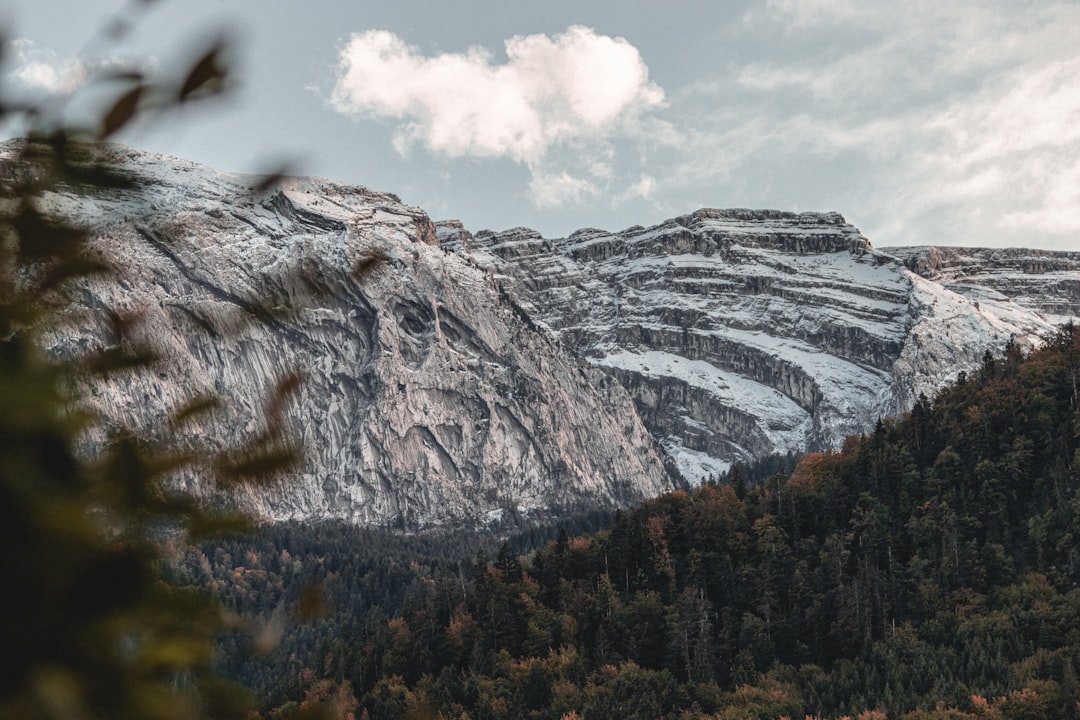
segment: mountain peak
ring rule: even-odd
[[[283,178],[268,191],[256,193],[259,177],[231,175],[180,160],[113,147],[109,157],[144,181],[137,192],[62,197],[55,201],[99,229],[98,249],[120,268],[122,285],[89,281],[79,295],[88,308],[141,309],[147,334],[167,361],[152,376],[111,379],[94,390],[94,403],[105,414],[151,425],[196,394],[226,390],[233,409],[193,431],[192,440],[233,444],[253,433],[264,390],[289,369],[301,368],[308,377],[288,417],[310,453],[303,469],[282,486],[243,496],[240,504],[270,519],[338,517],[360,523],[413,528],[481,520],[502,509],[535,514],[573,507],[618,506],[674,487],[669,467],[693,483],[722,473],[733,464],[771,454],[837,447],[848,434],[867,432],[879,417],[898,413],[1007,344],[1035,345],[1080,310],[1080,270],[1073,255],[945,249],[879,252],[839,214],[707,208],[649,227],[633,226],[617,232],[588,228],[553,241],[528,228],[470,233],[459,220],[433,223],[422,210],[404,205],[394,195],[313,178]],[[102,326],[73,326],[54,333],[52,351],[66,354],[103,342]],[[268,326],[240,320],[249,299],[288,310]],[[177,480],[196,495],[211,492],[209,479],[192,476]]]

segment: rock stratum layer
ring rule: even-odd
[[[1010,302],[1041,311],[1051,322],[1066,322],[1080,316],[1080,252],[1055,252],[1024,248],[989,249],[953,247],[900,247],[887,250],[904,261],[909,269],[977,302],[983,300]]]
[[[612,232],[587,229],[553,241],[526,229],[472,234],[455,222],[436,223],[391,195],[314,179],[285,179],[272,191],[253,193],[257,178],[229,175],[169,158],[115,148],[111,159],[139,177],[138,192],[49,196],[44,202],[55,211],[82,217],[96,229],[96,247],[120,269],[115,281],[85,283],[65,327],[51,337],[57,354],[79,354],[103,343],[102,307],[141,315],[140,331],[164,358],[149,372],[116,377],[90,388],[90,403],[105,415],[151,429],[191,398],[210,391],[229,399],[225,410],[187,431],[192,441],[232,447],[259,431],[267,389],[281,376],[298,368],[306,378],[287,410],[288,424],[308,450],[303,467],[280,484],[242,494],[243,507],[269,519],[331,518],[408,528],[483,522],[509,507],[529,513],[621,505],[671,489],[682,479],[694,483],[766,454],[835,448],[849,434],[868,431],[879,417],[900,413],[1011,341],[1032,346],[1080,311],[1080,275],[1075,254],[926,248],[878,251],[838,214],[706,209],[651,227]],[[193,494],[211,493],[213,481],[193,473],[179,480]],[[272,320],[253,322],[248,309],[254,301],[270,309]]]
[[[873,250],[867,240],[838,214],[737,210],[702,210],[650,228],[633,227],[618,233],[584,229],[564,239],[548,240],[527,229],[471,235],[452,223],[441,226],[443,240],[492,272],[530,316],[587,361],[612,373],[633,394],[639,413],[691,483],[723,472],[732,464],[768,454],[834,448],[848,435],[867,431],[878,419],[908,410],[921,393],[929,396],[959,373],[977,366],[987,351],[998,356],[1010,340],[1026,347],[1054,332],[1058,324],[1080,314],[1080,269],[1075,257],[1063,253],[1004,251],[903,250],[899,255]]]

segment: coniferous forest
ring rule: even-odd
[[[1015,346],[898,419],[881,420],[870,435],[849,438],[841,451],[805,456],[791,473],[779,472],[758,483],[756,469],[736,469],[720,482],[670,494],[605,518],[584,518],[580,525],[499,540],[412,537],[341,527],[270,526],[256,536],[174,549],[170,581],[214,594],[234,613],[238,631],[221,639],[220,670],[253,690],[263,717],[284,719],[328,712],[338,717],[559,718],[1064,718],[1080,716],[1080,331],[1070,327],[1027,357]]]

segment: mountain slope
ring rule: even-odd
[[[591,535],[559,536],[519,557],[509,544],[460,572],[478,554],[475,548],[447,558],[452,542],[403,558],[376,534],[280,526],[252,540],[205,546],[186,555],[181,578],[227,591],[230,605],[254,620],[297,597],[310,576],[327,573],[324,591],[336,610],[323,621],[290,628],[277,655],[255,661],[234,650],[223,667],[263,699],[265,711],[304,695],[295,678],[299,667],[314,668],[312,683],[338,683],[372,718],[400,717],[404,703],[450,717],[561,717],[573,709],[591,718],[875,718],[957,720],[1072,717],[1080,694],[1080,545],[1080,434],[1061,430],[1080,427],[1080,329],[1073,328],[1026,356],[1014,350],[897,419],[888,421],[834,453],[806,455],[794,470],[759,485],[709,484],[659,497],[615,516],[607,527]]]
[[[835,447],[849,434],[865,432],[878,418],[908,410],[921,393],[931,394],[961,371],[977,366],[987,351],[998,355],[1010,339],[1026,346],[1046,337],[1065,316],[1045,317],[1040,306],[987,291],[977,300],[910,271],[897,257],[872,249],[866,239],[838,214],[737,210],[702,210],[650,228],[635,227],[616,233],[588,229],[554,241],[526,229],[471,235],[452,222],[439,227],[443,241],[492,271],[531,316],[589,361],[612,372],[630,390],[647,425],[676,459],[684,476],[694,483],[731,465],[771,453]],[[1069,277],[1080,283],[1080,273],[1074,269]]]
[[[413,528],[490,519],[509,507],[528,513],[551,508],[622,505],[672,488],[660,455],[622,387],[557,348],[546,333],[536,331],[483,272],[437,246],[433,225],[421,211],[402,205],[394,196],[312,179],[287,179],[266,195],[252,193],[258,179],[225,175],[190,163],[118,149],[112,159],[138,178],[138,193],[49,197],[50,208],[90,219],[97,231],[95,246],[121,270],[116,281],[85,283],[67,326],[53,335],[53,353],[76,353],[104,342],[103,307],[141,317],[138,329],[163,358],[151,372],[113,378],[91,388],[93,405],[103,413],[159,427],[166,414],[199,393],[218,392],[230,401],[212,422],[189,429],[189,440],[228,446],[258,432],[265,390],[288,372],[299,370],[305,379],[286,417],[308,452],[303,468],[285,482],[241,497],[243,507],[269,519],[340,518],[361,523]],[[196,495],[212,491],[212,481],[205,475],[180,480]],[[272,320],[255,323],[247,310],[253,301],[271,310]]]
[[[947,247],[909,247],[905,248],[889,248],[888,252],[903,260],[908,268],[926,279],[934,281],[973,300],[1011,301],[1041,311],[1050,321],[1063,322],[1080,316],[1080,252],[1056,252],[1025,248],[994,249]]]
[[[223,393],[231,403],[213,419],[189,429],[188,441],[229,446],[260,431],[265,391],[281,376],[298,369],[306,378],[286,417],[309,451],[303,469],[286,483],[241,497],[244,507],[270,519],[340,518],[360,523],[413,528],[497,518],[507,507],[529,512],[625,504],[673,488],[670,466],[692,483],[763,455],[837,447],[848,434],[867,432],[878,418],[899,413],[1009,343],[1036,345],[1076,310],[1080,273],[1069,255],[1044,253],[1020,284],[1014,270],[952,283],[941,270],[960,266],[945,250],[880,252],[838,214],[704,209],[651,228],[633,227],[617,233],[587,229],[554,241],[526,229],[471,234],[455,221],[437,224],[391,195],[316,179],[285,179],[272,191],[256,193],[259,178],[228,175],[176,159],[115,148],[110,158],[140,178],[137,192],[53,195],[45,203],[55,211],[83,216],[97,231],[96,247],[121,269],[119,283],[85,283],[65,327],[53,334],[53,352],[75,354],[107,342],[103,306],[141,317],[140,330],[165,359],[153,372],[115,378],[92,389],[91,405],[106,414],[158,428],[167,414],[201,392]],[[209,475],[179,479],[195,495],[213,492]],[[266,308],[271,320],[253,323],[251,304]],[[1053,272],[1053,292],[1033,292]]]

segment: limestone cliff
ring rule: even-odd
[[[1039,310],[1052,321],[1066,321],[1080,316],[1080,252],[1057,252],[1026,248],[993,249],[950,247],[906,247],[887,250],[902,260],[908,268],[923,277],[938,283],[973,300],[1009,301]]]
[[[564,239],[549,240],[527,229],[471,235],[454,223],[439,227],[444,242],[491,271],[529,315],[590,362],[611,372],[634,396],[640,415],[692,483],[724,471],[730,464],[777,452],[835,448],[847,434],[865,432],[878,418],[908,410],[922,392],[931,397],[938,387],[978,364],[987,350],[998,355],[1010,339],[1026,346],[1053,332],[1056,324],[1080,310],[1064,289],[1080,281],[1080,271],[1061,255],[1043,254],[1045,270],[1058,272],[1057,283],[1036,302],[1033,293],[1008,295],[987,285],[977,297],[913,272],[889,252],[875,251],[859,231],[837,214],[736,210],[703,210],[648,228],[636,226],[618,233],[584,229]],[[1061,312],[1050,318],[1041,311],[1052,305]],[[1036,275],[1026,275],[1029,289],[1037,284]]]
[[[85,282],[63,328],[52,334],[52,352],[76,354],[104,343],[103,307],[140,316],[139,330],[164,358],[151,370],[92,386],[90,404],[106,415],[151,428],[190,398],[209,391],[227,398],[228,406],[204,424],[186,429],[190,441],[230,446],[259,431],[267,387],[296,369],[305,379],[285,416],[308,450],[303,468],[281,484],[241,496],[242,505],[269,519],[333,518],[409,528],[485,521],[509,507],[528,513],[625,504],[673,488],[679,481],[667,468],[693,483],[765,454],[836,448],[846,435],[868,431],[878,418],[900,412],[1007,344],[1034,345],[1080,311],[1080,271],[1075,254],[945,249],[876,249],[839,214],[706,209],[648,228],[582,231],[553,240],[525,228],[472,234],[458,222],[435,223],[391,195],[316,179],[285,179],[266,192],[254,190],[259,179],[224,174],[171,158],[114,148],[111,159],[139,177],[138,192],[59,193],[44,200],[53,211],[81,216],[96,229],[95,246],[121,270],[114,282]],[[193,472],[179,480],[193,494],[212,492],[211,477]],[[251,306],[259,305],[270,319],[254,320]]]
[[[658,447],[641,422],[626,391],[618,383],[559,348],[550,335],[537,329],[485,271],[440,247],[428,216],[388,195],[314,179],[287,179],[263,194],[251,190],[257,179],[221,174],[190,163],[118,149],[113,159],[138,177],[139,193],[48,197],[50,208],[88,218],[96,229],[95,246],[120,269],[115,280],[85,283],[65,329],[53,335],[53,352],[74,354],[102,343],[102,307],[140,316],[138,330],[162,356],[152,371],[114,377],[92,387],[91,403],[108,416],[153,428],[170,412],[199,393],[218,393],[228,405],[214,420],[187,430],[190,440],[232,445],[259,431],[266,389],[287,372],[299,370],[305,379],[286,417],[307,451],[303,468],[280,484],[242,496],[241,505],[269,519],[340,518],[361,523],[414,528],[443,524],[484,522],[509,507],[528,513],[625,504],[673,488]],[[195,473],[181,479],[191,493],[210,492],[211,478]],[[266,308],[269,320],[252,319],[252,304]]]

